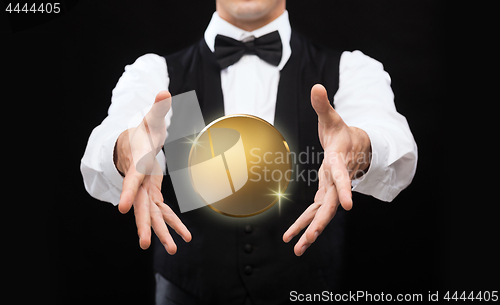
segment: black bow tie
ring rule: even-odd
[[[280,63],[282,55],[282,42],[278,30],[270,33],[250,41],[245,42],[239,41],[223,35],[217,35],[215,39],[215,56],[222,70],[224,69],[240,60],[241,57],[245,54],[253,54],[272,65],[276,66]]]

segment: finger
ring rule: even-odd
[[[295,255],[299,256],[303,255],[306,250],[311,244],[307,239],[304,233],[294,247],[294,251]]]
[[[319,203],[314,203],[309,206],[289,228],[284,234],[283,236],[283,240],[286,244],[287,243],[294,237],[299,234],[302,230],[308,226],[313,219],[320,205]]]
[[[161,91],[156,95],[154,104],[150,110],[146,115],[144,119],[145,121],[146,128],[153,128],[159,126],[163,126],[165,121],[165,117],[170,109],[171,107],[171,95],[168,91],[164,90],[165,91]]]
[[[151,221],[153,229],[155,233],[158,237],[160,241],[164,246],[167,252],[171,255],[175,254],[177,250],[177,247],[163,219],[162,214],[159,208],[155,203],[151,202],[150,210],[151,216]]]
[[[344,209],[349,210],[352,208],[352,201],[351,180],[346,166],[343,159],[340,154],[329,154],[328,151],[325,155],[324,163],[325,167],[323,171],[323,178],[324,180],[334,184],[336,188],[339,200]]]
[[[322,189],[321,188],[325,183],[323,178],[322,178],[324,174],[323,169],[323,162],[318,171],[318,189]],[[315,201],[316,203],[316,200]]]
[[[164,221],[171,227],[175,230],[177,234],[181,236],[184,240],[184,241],[189,242],[192,240],[192,236],[190,232],[187,228],[178,217],[171,209],[168,205],[162,203],[158,205],[161,211],[163,218]]]
[[[130,209],[136,198],[138,190],[142,183],[145,177],[144,173],[136,172],[135,167],[132,163],[127,172],[123,181],[122,188],[122,194],[121,192],[118,208],[121,213],[127,213]]]
[[[322,232],[326,226],[331,220],[335,214],[336,210],[335,206],[333,211],[329,211],[332,207],[329,205],[322,205],[318,210],[310,224],[295,246],[294,247],[294,253],[298,256],[303,255],[308,248],[315,242],[317,238]]]
[[[150,174],[153,167],[156,155],[160,150],[164,143],[166,135],[166,127],[165,117],[170,109],[171,107],[171,94],[167,91],[160,91],[157,95],[151,108],[142,121],[137,130],[139,131],[137,139],[137,142],[130,140],[131,143],[142,144],[137,147],[142,148],[136,151],[132,150],[135,163],[138,171],[147,170],[147,171],[143,173]],[[140,146],[146,144],[142,141],[148,141],[148,147]],[[144,148],[146,151],[150,149],[150,152],[145,154]]]
[[[323,184],[322,186],[320,181],[320,185],[320,186],[317,191],[314,198],[314,202],[322,202],[325,194],[325,187]]]
[[[165,222],[173,228],[186,242],[190,242],[192,238],[191,234],[187,228],[169,206],[163,202],[163,197],[160,190],[162,176],[149,176],[145,179],[150,179],[156,183],[149,183],[149,192],[151,200],[153,201],[160,211],[163,222]]]
[[[338,163],[334,166],[332,166],[331,177],[335,186],[339,201],[342,206],[345,210],[350,210],[352,207],[352,201],[351,180],[347,168],[343,163]]]
[[[326,128],[334,128],[342,124],[345,124],[341,118],[338,114],[333,108],[328,99],[327,92],[324,86],[320,84],[315,84],[311,90],[311,103],[318,116],[318,121]]]
[[[136,199],[134,203],[134,211],[139,238],[139,244],[142,249],[146,249],[149,247],[151,239],[151,227],[150,206],[150,202],[149,198],[145,189],[141,187],[138,191]]]
[[[335,215],[338,207],[338,198],[336,189],[332,185],[327,191],[325,195],[323,203],[317,212],[313,220],[304,233],[308,242],[311,243],[315,242],[320,234],[323,232],[327,225],[328,225]]]

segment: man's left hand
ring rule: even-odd
[[[319,186],[313,202],[283,235],[283,240],[287,243],[305,228],[308,227],[295,246],[294,251],[297,256],[301,256],[310,245],[315,241],[335,215],[340,203],[345,210],[350,210],[352,206],[351,179],[361,177],[369,168],[371,155],[371,142],[366,132],[359,128],[347,126],[340,116],[333,108],[328,99],[326,90],[322,85],[316,84],[311,91],[311,103],[318,116],[318,128],[319,138],[324,151],[324,159],[318,173]]]

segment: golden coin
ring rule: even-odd
[[[235,217],[246,217],[261,213],[272,207],[280,198],[285,191],[290,180],[292,169],[288,144],[276,128],[263,119],[250,115],[230,115],[219,118],[208,125],[198,134],[191,148],[189,158],[189,174],[194,189],[206,204],[212,209],[222,214]]]

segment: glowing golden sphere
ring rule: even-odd
[[[193,142],[189,157],[189,172],[192,185],[198,194],[209,207],[222,214],[235,217],[246,217],[261,213],[273,206],[285,192],[291,177],[292,169],[288,144],[276,128],[263,119],[249,115],[231,115],[222,117],[214,121],[204,128]]]

